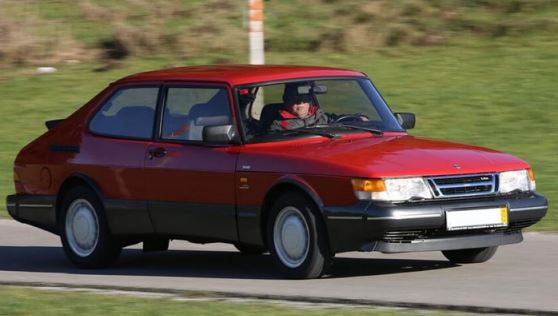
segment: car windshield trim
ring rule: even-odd
[[[353,125],[340,123],[331,123],[333,124],[322,125],[318,125],[310,127],[305,127],[296,129],[275,131],[266,134],[262,134],[254,137],[246,142],[249,144],[264,142],[268,142],[283,141],[306,136],[321,136],[333,139],[341,138],[341,134],[360,132],[370,132],[375,135],[382,136],[387,132],[398,132],[400,131],[388,130],[382,130],[370,127]],[[326,132],[325,129],[337,129],[333,132]]]

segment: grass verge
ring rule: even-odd
[[[292,316],[299,315],[309,316],[316,315],[398,315],[416,315],[419,311],[412,310],[378,308],[321,308],[309,304],[302,308],[270,303],[248,302],[233,303],[214,300],[203,301],[181,300],[177,297],[169,298],[160,298],[149,296],[136,297],[125,295],[82,293],[84,292],[49,291],[25,288],[0,287],[0,315],[52,316],[77,315],[83,316],[96,315],[102,315],[106,316],[115,315],[121,316],[134,315],[194,315],[198,316],[209,315],[288,315]],[[420,311],[422,315],[468,315],[464,313],[432,311]]]

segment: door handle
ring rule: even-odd
[[[165,156],[168,153],[166,149],[161,147],[157,147],[159,148],[152,149],[148,151],[149,157],[149,159],[157,158],[161,158]]]

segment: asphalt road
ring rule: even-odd
[[[558,234],[526,233],[524,243],[501,247],[495,257],[487,263],[468,265],[452,265],[438,252],[389,255],[374,253],[347,253],[336,256],[333,275],[317,280],[282,280],[275,274],[269,256],[242,256],[231,246],[223,244],[198,245],[180,241],[172,241],[170,251],[144,254],[137,246],[125,250],[115,267],[103,270],[80,270],[72,266],[66,259],[57,236],[11,220],[0,220],[0,283],[33,283],[64,284],[75,286],[144,288],[165,290],[210,291],[238,294],[337,299],[360,300],[390,303],[430,304],[435,305],[485,307],[508,310],[522,310],[545,311],[558,314]]]

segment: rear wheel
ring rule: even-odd
[[[329,266],[331,259],[325,228],[318,217],[318,211],[314,204],[302,194],[295,192],[291,192],[281,195],[271,209],[267,226],[267,240],[271,255],[275,264],[284,276],[291,278],[319,278]]]
[[[60,228],[62,245],[67,256],[72,263],[81,268],[99,268],[108,266],[116,261],[121,251],[119,244],[115,241],[110,233],[102,206],[101,202],[97,196],[91,189],[81,186],[70,189],[62,200],[60,218],[59,222]]]
[[[496,252],[498,247],[494,245],[494,247],[468,249],[454,250],[442,251],[443,255],[449,260],[454,263],[480,263],[485,262],[492,258]]]

